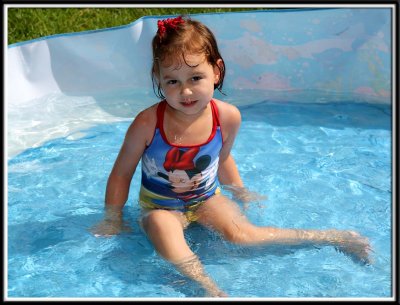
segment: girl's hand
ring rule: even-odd
[[[132,230],[130,226],[122,221],[118,220],[115,220],[105,219],[98,224],[92,227],[89,231],[96,237],[110,237],[118,234],[124,232],[129,233],[127,232],[132,232]]]
[[[118,234],[124,232],[131,232],[132,230],[130,226],[123,220],[122,209],[120,206],[106,205],[105,212],[105,217],[103,221],[96,225],[92,227],[89,231],[96,237],[110,237]]]
[[[227,190],[232,193],[234,199],[244,204],[244,210],[248,209],[250,203],[257,203],[259,208],[264,208],[265,206],[260,202],[267,200],[267,196],[259,194],[255,192],[249,190],[245,187],[241,187],[229,185],[225,185],[224,184],[223,189]]]

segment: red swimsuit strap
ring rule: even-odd
[[[214,100],[212,98],[211,103],[211,105],[213,117],[213,130],[216,129],[217,126],[220,126],[219,117],[218,108]]]
[[[157,107],[157,119],[156,128],[158,128],[162,137],[167,144],[171,146],[175,146],[179,147],[179,145],[174,145],[170,143],[168,141],[163,128],[164,115],[167,104],[166,100],[162,100]],[[209,102],[211,103],[211,107],[213,120],[213,125],[211,134],[207,141],[204,143],[196,145],[192,145],[182,146],[183,147],[195,147],[202,146],[208,143],[213,139],[216,132],[218,126],[220,126],[218,111],[217,105],[216,105],[214,99]]]
[[[163,124],[162,125],[164,114],[164,113],[166,106],[167,105],[166,100],[164,100],[160,102],[157,107],[157,119],[156,128],[159,128],[161,131]]]

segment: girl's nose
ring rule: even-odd
[[[181,94],[185,96],[193,94],[192,93],[192,92],[190,88],[186,86],[184,86],[183,88],[182,86],[181,93]]]

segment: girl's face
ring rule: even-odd
[[[186,55],[185,60],[181,57],[167,63],[161,63],[159,67],[159,81],[163,92],[169,105],[173,108],[187,115],[191,115],[196,114],[205,109],[213,96],[214,90],[214,84],[217,84],[219,80],[219,69],[209,64],[204,55]]]

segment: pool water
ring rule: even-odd
[[[268,196],[268,200],[251,203],[244,212],[254,224],[291,228],[308,228],[323,229],[332,228],[356,230],[370,239],[374,252],[372,265],[363,265],[331,247],[242,247],[225,242],[220,236],[196,224],[191,226],[185,233],[191,247],[202,261],[207,272],[230,297],[267,298],[333,298],[383,298],[392,296],[391,243],[392,198],[391,194],[391,109],[388,105],[349,102],[323,103],[301,103],[267,102],[241,107],[242,125],[232,152],[245,184],[252,191]],[[109,238],[96,238],[87,231],[103,218],[104,187],[130,121],[109,124],[104,124],[47,142],[40,147],[26,150],[8,161],[8,297],[103,298],[164,298],[201,297],[205,294],[197,284],[181,276],[171,265],[160,258],[138,226],[139,207],[137,203],[140,175],[140,166],[136,171],[131,187],[129,200],[124,210],[124,218],[134,231]]]

